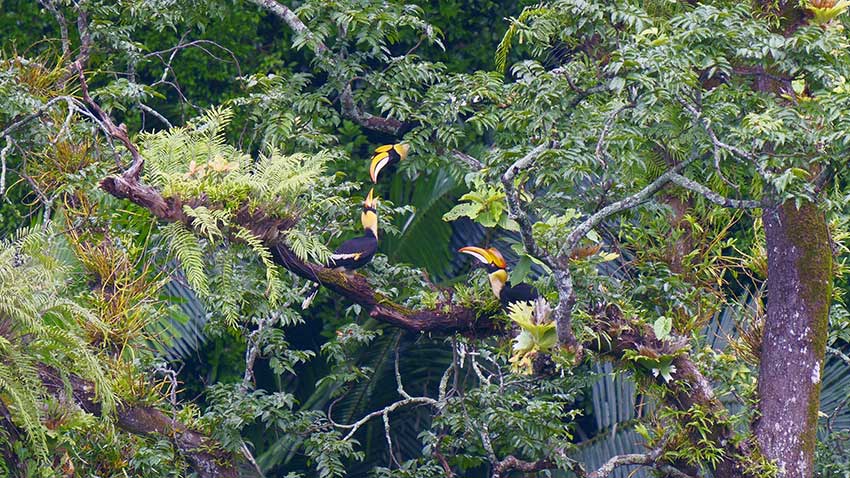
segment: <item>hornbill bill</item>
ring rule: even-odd
[[[536,288],[528,284],[522,283],[512,286],[508,282],[508,276],[505,259],[497,249],[493,248],[484,249],[478,247],[469,246],[459,249],[459,252],[465,253],[471,255],[484,264],[488,272],[488,278],[494,294],[506,310],[508,305],[513,303],[526,301],[533,302],[540,296]]]
[[[362,206],[361,220],[364,230],[364,235],[343,242],[333,253],[328,262],[323,266],[347,273],[364,266],[372,260],[378,248],[378,219],[377,212],[378,198],[372,196],[375,190],[371,189]],[[302,309],[307,309],[321,286],[317,284],[302,303]]]
[[[397,143],[398,144],[385,145],[377,147],[371,159],[370,169],[369,173],[373,183],[377,183],[377,179],[380,172],[383,168],[396,164],[406,158],[409,148],[409,144]]]

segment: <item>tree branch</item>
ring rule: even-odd
[[[827,164],[817,175],[814,179],[813,182],[815,194],[819,195],[827,186],[831,182],[835,175],[836,169],[831,164]]]
[[[458,150],[452,150],[451,152],[452,156],[459,160],[463,162],[473,171],[477,171],[483,169],[484,165],[479,160],[472,156],[462,152]]]
[[[494,466],[492,478],[500,478],[507,475],[512,471],[518,471],[526,473],[530,473],[540,471],[551,469],[556,469],[557,465],[551,460],[545,459],[534,461],[526,461],[519,459],[512,455],[508,455]]]
[[[397,409],[405,406],[414,404],[437,405],[437,401],[429,397],[412,397],[397,401],[379,410],[370,413],[351,425],[336,424],[333,426],[350,430],[343,438],[343,440],[349,440],[358,430],[372,419],[381,416],[386,416]]]
[[[367,129],[395,136],[399,135],[405,126],[402,122],[393,118],[386,118],[374,115],[360,108],[355,101],[350,82],[347,82],[339,96],[342,114]],[[314,53],[332,65],[336,63],[332,57],[328,48],[300,19],[293,11],[284,5],[274,0],[248,0],[256,5],[274,14],[280,18],[295,32],[305,36],[309,39]]]
[[[632,102],[621,106],[612,113],[609,116],[606,120],[600,133],[598,138],[595,150],[595,155],[597,159],[602,165],[606,164],[605,159],[608,155],[604,148],[605,139],[608,133],[613,126],[614,122],[619,114],[628,109],[634,108],[636,104]]]
[[[4,136],[6,144],[0,151],[0,198],[5,194],[6,186],[7,163],[6,160],[7,155],[11,148],[13,144],[12,139],[8,136]]]
[[[132,159],[131,165],[125,172],[123,176],[128,179],[133,178],[138,179],[141,173],[144,162],[139,153],[138,149],[132,142],[129,137],[126,126],[123,123],[117,127],[107,113],[90,96],[87,83],[84,75],[82,63],[81,65],[77,59],[77,68],[81,91],[84,101],[96,114],[103,128],[114,138],[120,141],[126,148],[131,155]]]
[[[139,107],[145,112],[149,113],[160,121],[168,128],[172,128],[173,126],[171,122],[157,111],[143,103],[139,102]]]
[[[672,176],[677,174],[695,159],[697,155],[692,155],[690,158],[676,165],[638,192],[630,196],[609,205],[601,209],[586,219],[575,228],[567,237],[559,252],[559,255],[564,255],[577,245],[579,241],[595,227],[607,218],[613,215],[636,206],[646,201],[665,186],[672,178]]]
[[[705,186],[680,174],[674,174],[669,177],[671,182],[702,196],[711,202],[722,207],[740,209],[752,209],[768,207],[771,205],[765,201],[753,200],[741,200],[724,197]]]
[[[160,435],[170,438],[178,450],[189,462],[200,478],[238,477],[237,464],[239,460],[235,455],[222,451],[215,451],[216,444],[204,435],[188,428],[182,423],[154,408],[146,406],[131,406],[124,404],[118,404],[115,417],[118,427],[133,434],[142,435]],[[70,386],[72,394],[71,399],[85,411],[97,416],[102,414],[101,404],[96,397],[93,384],[74,375],[64,375],[49,366],[41,364],[37,366],[39,377],[49,393],[59,396],[67,392],[66,384]]]
[[[249,390],[254,383],[254,365],[256,360],[260,355],[261,349],[261,345],[260,341],[266,327],[273,327],[277,321],[279,313],[277,311],[273,311],[267,316],[260,317],[257,321],[257,328],[253,331],[247,334],[246,338],[245,369],[241,389],[244,390]],[[287,303],[284,308],[290,306]]]
[[[365,128],[395,136],[398,136],[405,125],[400,121],[393,118],[386,118],[374,115],[363,110],[356,104],[351,87],[349,82],[344,88],[339,97],[343,115],[353,120]]]
[[[76,59],[72,66],[74,66],[78,73],[82,73],[83,68],[87,64],[90,57],[92,41],[91,34],[88,29],[88,21],[86,11],[75,1],[75,6],[78,14],[77,19],[77,26],[80,39],[80,50]],[[73,74],[73,70],[69,73]]]
[[[0,133],[0,137],[5,137],[15,130],[31,121],[41,117],[55,104],[60,102],[64,102],[69,105],[69,109],[73,109],[74,98],[67,96],[58,96],[53,98],[52,98],[34,112],[19,119],[5,127]]]
[[[827,352],[834,355],[839,358],[850,368],[850,358],[840,350],[833,347],[827,346],[826,349]]]
[[[657,449],[645,454],[627,454],[615,456],[610,459],[597,470],[587,475],[586,478],[607,478],[618,467],[628,465],[638,465],[651,466],[666,474],[666,476],[677,478],[692,478],[691,476],[670,465],[665,465],[656,463],[663,449]]]
[[[559,344],[575,350],[578,344],[572,330],[571,319],[572,309],[576,301],[571,273],[569,269],[568,261],[553,256],[547,251],[537,245],[533,238],[532,225],[527,213],[522,207],[519,194],[514,185],[514,177],[521,171],[530,167],[537,158],[550,148],[550,143],[543,143],[512,164],[501,177],[501,181],[505,189],[509,216],[519,224],[521,238],[526,249],[529,253],[539,258],[552,269],[555,279],[555,284],[558,291],[559,301],[553,313]]]
[[[439,304],[435,309],[411,309],[395,303],[385,296],[375,291],[364,276],[356,273],[349,275],[326,268],[322,266],[301,261],[285,244],[279,242],[270,247],[276,263],[303,278],[315,282],[360,305],[369,313],[370,317],[411,332],[422,333],[438,333],[442,334],[461,333],[474,336],[491,335],[498,333],[501,329],[489,316],[481,316],[474,310],[449,302]]]
[[[297,33],[305,36],[310,39],[315,53],[319,54],[323,54],[329,51],[326,45],[314,35],[293,11],[286,6],[274,0],[248,0],[252,3],[274,14],[284,21],[289,27]]]
[[[39,3],[52,13],[56,19],[59,26],[61,43],[62,46],[63,58],[70,58],[71,52],[68,27],[68,23],[60,8],[56,6],[53,0],[39,0]]]
[[[721,171],[720,164],[721,159],[720,150],[725,150],[745,160],[750,161],[759,172],[763,178],[768,178],[769,176],[766,170],[758,163],[757,159],[754,155],[735,146],[722,142],[718,137],[700,110],[685,99],[677,95],[677,100],[693,118],[704,130],[709,136],[712,142],[713,147],[714,163],[715,169],[718,175],[724,182],[737,189],[737,185],[727,180]]]

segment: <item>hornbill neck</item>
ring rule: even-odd
[[[501,299],[501,295],[505,285],[507,283],[508,277],[507,271],[504,269],[498,269],[488,274],[488,278],[492,289],[494,294],[497,298]]]
[[[376,210],[373,207],[369,206],[364,208],[361,215],[361,219],[362,225],[364,229],[364,235],[370,235],[374,236],[374,238],[378,239],[378,218]]]

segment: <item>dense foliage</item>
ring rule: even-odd
[[[493,1],[412,3],[361,0],[285,2],[273,0],[41,0],[37,3],[5,0],[0,27],[9,40],[0,51],[0,375],[0,473],[12,476],[496,476],[625,476],[636,469],[672,476],[844,476],[848,469],[850,319],[844,306],[848,227],[846,157],[850,140],[850,36],[846,2],[652,2],[555,0],[532,5]],[[800,422],[801,464],[790,466],[765,430],[772,401],[796,398],[766,396],[767,311],[800,299],[807,322],[792,334],[810,341],[792,348],[815,361],[806,403],[815,422]],[[334,247],[361,233],[360,207],[372,186],[379,197],[380,252],[359,275],[325,269]],[[462,245],[496,246],[509,260],[509,284],[534,283],[544,299],[501,309],[486,271],[454,251]],[[410,144],[410,155],[370,184],[368,158],[380,143]],[[309,310],[298,307],[316,281],[324,286]],[[781,263],[776,228],[796,256]],[[781,290],[777,270],[799,283]]]

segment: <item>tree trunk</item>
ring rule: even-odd
[[[758,391],[760,416],[754,429],[762,453],[779,466],[781,476],[788,478],[810,478],[813,473],[821,375],[827,335],[827,322],[832,286],[832,253],[826,216],[813,203],[804,202],[799,209],[790,201],[775,209],[766,209],[763,214],[766,237],[768,265],[768,303],[761,348]]]

